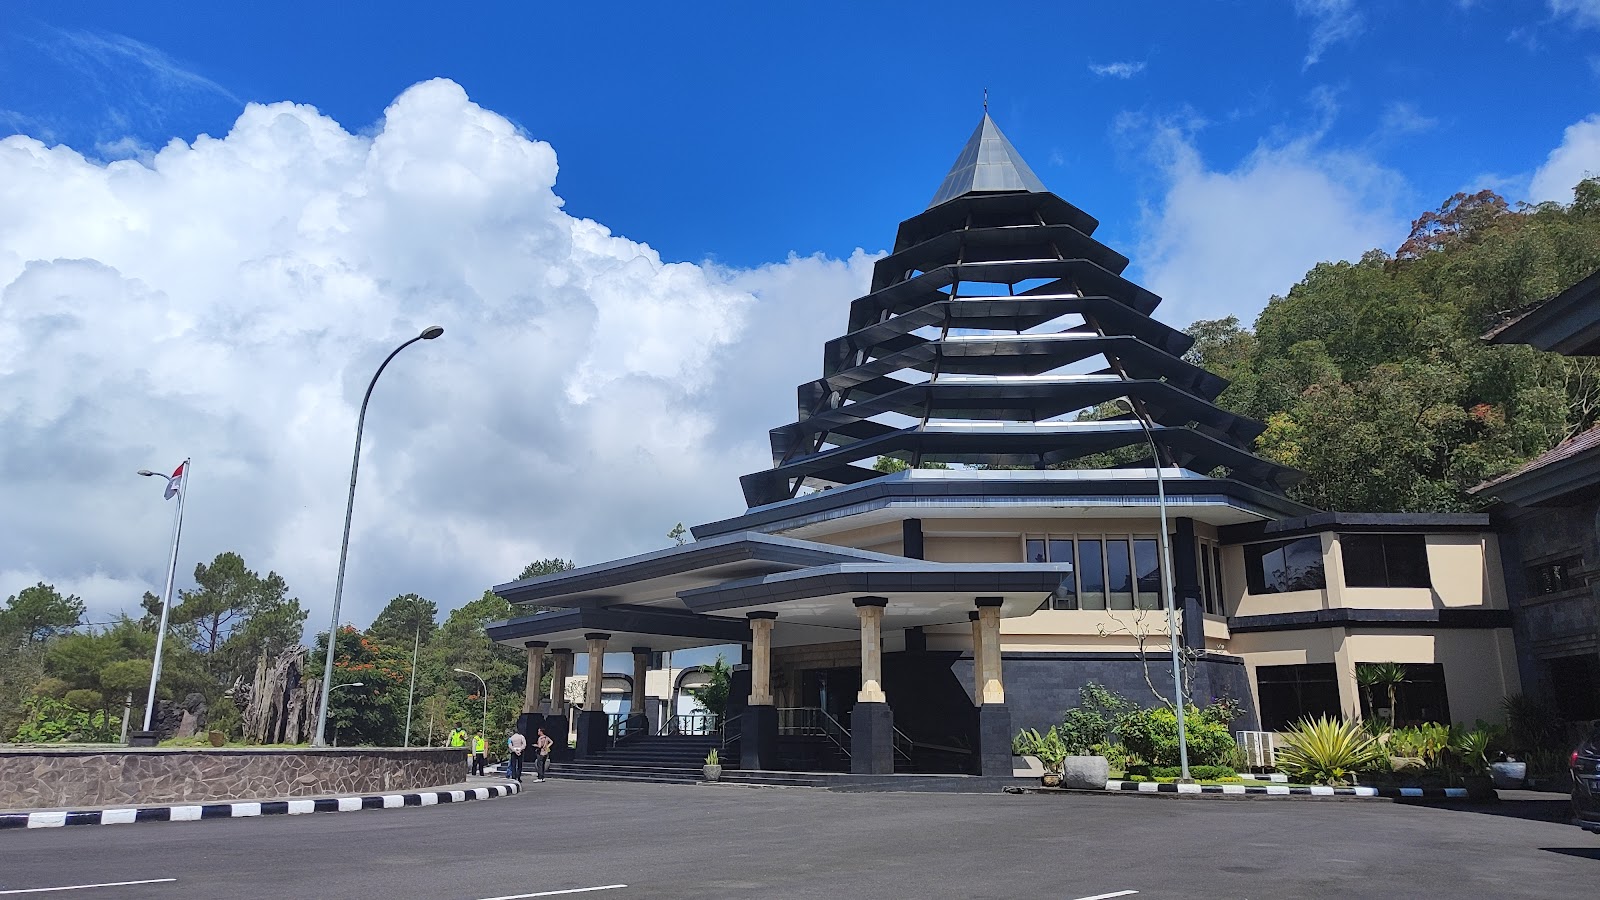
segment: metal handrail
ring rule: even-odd
[[[719,723],[720,745],[725,752],[733,743],[739,742],[743,733],[729,728],[741,719],[740,714],[732,717],[725,718]]]
[[[911,753],[918,744],[897,727],[891,725],[893,737],[892,742],[894,752],[900,756],[907,762],[911,762]]]
[[[662,735],[690,735],[703,736],[716,734],[718,716],[708,713],[676,714],[664,719],[658,733]]]
[[[850,731],[840,723],[825,710],[819,707],[779,708],[779,735],[825,736],[848,758],[850,754]]]

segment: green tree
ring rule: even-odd
[[[218,690],[207,692],[213,699],[236,679],[253,676],[257,660],[263,653],[271,657],[299,643],[307,613],[296,598],[288,598],[286,581],[273,571],[263,577],[248,568],[238,554],[227,552],[219,554],[210,565],[197,564],[194,574],[197,588],[183,591],[170,616],[175,634],[181,636],[195,653],[200,655]]]
[[[720,722],[725,714],[731,688],[732,670],[720,653],[709,671],[709,680],[705,685],[689,689],[689,693],[700,707]]]
[[[437,628],[437,604],[412,592],[395,597],[387,603],[374,620],[367,633],[370,637],[393,644],[409,647],[416,636],[420,633],[420,640],[425,644],[429,642]]]
[[[575,568],[575,564],[571,561],[558,558],[538,559],[525,566],[517,580],[523,580],[568,570]]]
[[[63,595],[52,585],[41,582],[7,598],[5,608],[0,611],[0,638],[6,639],[8,645],[14,646],[16,641],[32,644],[42,643],[57,635],[66,633],[79,624],[85,609],[82,600],[74,595]]]

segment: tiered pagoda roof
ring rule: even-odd
[[[1301,473],[1255,456],[1249,447],[1264,425],[1218,408],[1213,402],[1228,382],[1181,359],[1194,339],[1150,318],[1161,298],[1120,276],[1129,260],[1091,237],[1099,222],[1046,189],[986,112],[926,211],[901,223],[892,253],[876,263],[870,293],[851,302],[847,334],[825,344],[823,376],[798,388],[798,420],[770,432],[774,467],[741,478],[748,505],[755,507],[791,499],[803,490],[855,484],[882,476],[870,464],[879,455],[917,465],[934,462],[1014,467],[1060,467],[1093,454],[1146,443],[1147,425],[1166,465],[1205,474],[1221,469],[1232,479],[1279,494],[1298,480]],[[1136,413],[1092,421],[1078,415],[1120,397],[1126,397]]]

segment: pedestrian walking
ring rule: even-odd
[[[536,766],[536,781],[541,782],[545,779],[549,758],[554,741],[545,733],[544,727],[537,728],[535,768]]]
[[[474,735],[472,747],[473,752],[472,763],[472,774],[480,776],[485,775],[485,765],[487,748],[485,739],[482,733]]]
[[[523,766],[523,754],[527,746],[527,739],[519,732],[513,731],[508,739],[508,747],[509,751],[507,767],[507,776],[520,782],[522,780]]]

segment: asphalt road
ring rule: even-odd
[[[1119,796],[840,794],[804,789],[578,783],[553,779],[514,797],[447,806],[304,816],[0,832],[0,897],[115,898],[432,898],[450,900],[544,896],[611,898],[1008,898],[1027,894],[1066,900],[1097,897],[1164,898],[1555,898],[1592,896],[1600,882],[1600,838],[1562,823],[1503,814],[1559,815],[1559,804],[1501,806],[1500,814],[1371,802],[1220,801]],[[44,893],[19,890],[148,880],[171,881]]]

